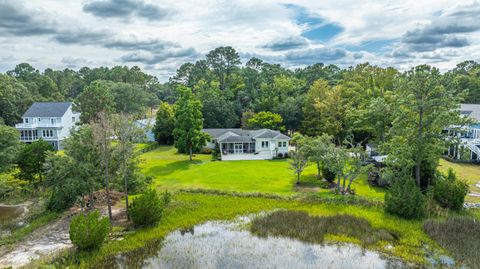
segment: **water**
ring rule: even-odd
[[[16,219],[16,218],[20,217],[24,210],[23,207],[16,206],[12,206],[0,205],[0,224]]]
[[[160,243],[155,243],[139,252],[132,253],[117,258],[114,263],[106,267],[127,268],[336,268],[353,269],[410,268],[399,261],[386,258],[376,252],[363,249],[352,244],[334,245],[325,245],[305,243],[294,239],[273,237],[265,238],[256,237],[246,230],[241,228],[243,223],[208,222],[190,229],[173,232]]]

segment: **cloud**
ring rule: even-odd
[[[142,0],[96,0],[86,3],[83,7],[83,11],[91,14],[98,17],[107,18],[129,18],[134,16],[144,18],[151,21],[160,20],[164,19],[165,17],[169,15],[171,11],[152,4],[147,3]]]
[[[266,44],[261,46],[263,48],[270,49],[274,51],[281,51],[295,49],[303,48],[308,47],[309,43],[305,38],[299,37],[292,37],[288,38],[276,40],[275,40]]]
[[[180,48],[180,46],[176,43],[171,42],[158,39],[146,40],[136,40],[132,38],[128,40],[115,40],[107,42],[104,46],[107,48],[110,48],[124,50],[137,50],[154,51],[158,51],[163,50],[169,48]]]
[[[0,2],[0,31],[10,35],[21,36],[42,35],[55,33],[55,28],[50,20],[40,12],[36,12],[25,9],[22,3],[8,0]]]
[[[472,4],[464,6],[458,6],[448,11],[442,13],[428,24],[407,32],[403,36],[401,41],[403,50],[409,51],[420,52],[433,51],[437,49],[450,47],[455,48],[467,47],[470,43],[467,37],[469,34],[480,30],[480,4],[476,2]]]
[[[347,56],[347,52],[345,49],[339,48],[321,47],[316,48],[311,48],[303,50],[292,51],[285,53],[285,60],[293,63],[302,64],[309,64],[321,62],[330,62],[334,61],[339,60]]]
[[[192,48],[187,48],[185,49],[178,49],[164,50],[153,53],[149,52],[135,52],[124,55],[119,59],[124,63],[142,63],[148,65],[152,65],[165,62],[174,61],[179,59],[188,60],[195,60],[202,55]]]

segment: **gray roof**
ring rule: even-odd
[[[34,102],[30,107],[23,115],[22,117],[62,117],[68,109],[72,104],[71,102]]]
[[[290,137],[287,136],[278,131],[268,129],[252,130],[245,130],[236,128],[238,129],[203,129],[204,132],[209,134],[212,138],[217,140],[219,142],[251,142],[256,141],[254,140],[258,138],[269,139],[273,139],[290,140]]]
[[[460,109],[460,113],[465,116],[477,121],[478,122],[480,122],[480,104],[461,104]]]

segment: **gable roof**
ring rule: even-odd
[[[236,128],[238,129],[203,129],[203,132],[208,133],[211,137],[219,142],[252,142],[256,139],[275,139],[290,140],[290,137],[287,136],[278,131],[274,130],[267,129],[253,130],[245,130]]]
[[[478,122],[480,122],[480,104],[461,104],[460,107],[460,111],[461,115],[462,115],[477,121]]]
[[[72,104],[72,102],[34,102],[30,107],[23,115],[22,117],[62,117],[68,109]]]

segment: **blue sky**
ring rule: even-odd
[[[480,60],[480,3],[476,1],[426,0],[383,1],[371,0],[274,1],[270,0],[206,0],[202,1],[186,0],[71,0],[67,1],[49,0],[1,0],[0,5],[0,73],[10,69],[20,62],[28,62],[38,68],[70,68],[77,69],[83,66],[137,65],[165,82],[183,62],[201,60],[209,50],[219,46],[232,46],[241,54],[243,63],[253,56],[291,68],[299,67],[318,62],[346,67],[364,62],[382,66],[392,66],[404,70],[412,66],[427,63],[446,71],[464,60]]]

